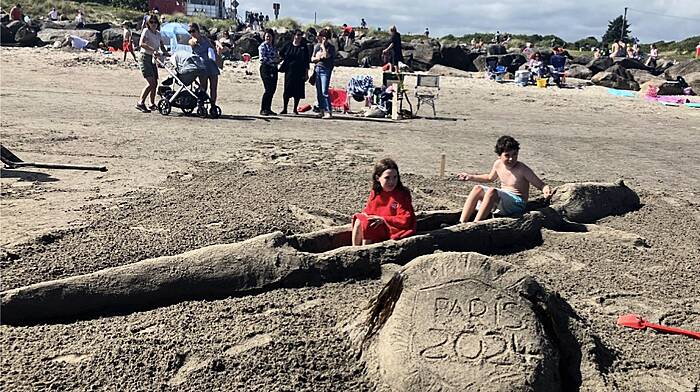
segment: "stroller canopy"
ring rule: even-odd
[[[161,35],[165,42],[169,43],[168,48],[171,53],[177,51],[184,51],[191,52],[192,50],[187,41],[191,38],[191,36],[188,31],[188,24],[171,22],[170,23],[166,23],[161,26]]]

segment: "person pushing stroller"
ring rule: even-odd
[[[197,114],[203,117],[207,115],[206,103],[210,105],[209,112],[212,118],[216,118],[220,116],[221,112],[220,108],[213,103],[209,96],[197,82],[197,79],[207,72],[207,66],[200,55],[187,51],[181,50],[174,53],[170,59],[171,65],[164,68],[172,75],[163,81],[158,93],[162,98],[158,105],[159,112],[164,115],[170,114],[171,107],[178,107],[186,114],[192,113],[196,107]],[[171,87],[176,80],[181,87],[176,91]]]

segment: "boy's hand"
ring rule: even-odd
[[[542,188],[542,192],[544,196],[546,199],[550,199],[554,192],[549,186],[550,185],[546,185]]]
[[[458,173],[457,177],[458,177],[459,180],[466,181],[470,181],[472,176],[466,173]]]

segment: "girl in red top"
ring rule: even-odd
[[[378,162],[375,166],[372,178],[372,188],[366,205],[363,211],[352,216],[352,245],[362,245],[384,241],[390,239],[397,240],[416,233],[416,220],[410,192],[401,182],[398,166],[392,159],[386,158]]]

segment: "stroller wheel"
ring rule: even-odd
[[[220,107],[216,105],[212,105],[210,109],[210,114],[211,118],[216,119],[220,117],[222,112]]]
[[[192,114],[192,113],[194,109],[192,108],[183,108],[181,109],[184,114],[188,115]]]
[[[206,107],[202,106],[198,106],[197,109],[197,115],[204,118],[207,117],[207,111]]]
[[[158,103],[157,108],[158,106],[158,110],[161,115],[166,115],[170,114],[172,108],[170,103],[169,101],[165,99],[161,99]]]

